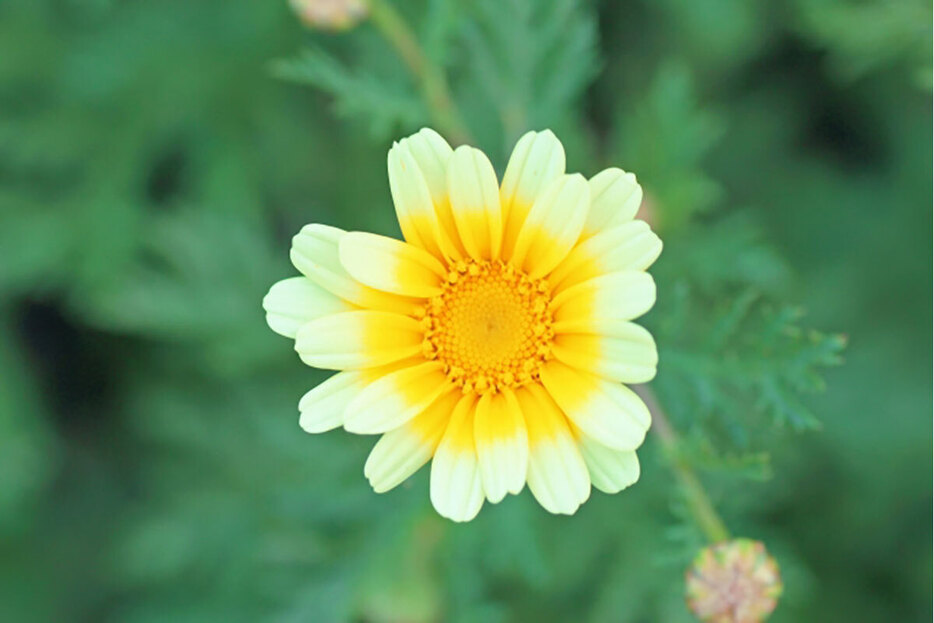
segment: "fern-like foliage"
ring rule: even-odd
[[[493,129],[509,144],[529,128],[539,128],[565,121],[566,113],[593,79],[599,66],[596,50],[596,24],[593,18],[573,0],[547,0],[535,3],[524,0],[473,0],[462,29],[464,57],[459,60],[464,75],[459,84],[459,93],[474,111],[475,123],[488,132]],[[499,125],[488,129],[489,119],[499,119]]]
[[[278,77],[310,85],[332,96],[335,112],[343,117],[358,119],[365,122],[374,136],[386,136],[399,127],[410,128],[428,122],[428,112],[415,87],[409,80],[394,81],[386,77],[351,68],[320,47],[308,47],[295,59],[279,61],[273,65],[274,74]]]
[[[432,61],[451,73],[451,87],[476,141],[502,158],[517,137],[527,129],[571,122],[568,114],[598,70],[595,19],[574,0],[546,0],[538,3],[525,0],[473,0],[461,3],[450,0],[433,0],[413,6],[400,6],[400,11],[412,18],[414,35]],[[294,58],[281,60],[273,65],[275,75],[311,85],[332,97],[336,113],[366,123],[376,137],[383,138],[427,124],[430,118],[421,94],[420,76],[410,76],[390,45],[377,39],[372,25],[363,25],[361,34],[342,46],[318,37]]]
[[[684,64],[665,62],[640,98],[619,103],[617,119],[617,144],[619,161],[639,174],[640,180],[648,191],[646,202],[648,210],[660,205],[654,216],[657,225],[670,229],[676,229],[686,224],[692,217],[713,207],[722,196],[722,189],[703,167],[703,159],[722,134],[724,121],[716,112],[700,105],[690,70]]]
[[[687,66],[665,63],[638,103],[620,106],[618,135],[621,161],[639,171],[646,193],[642,215],[667,233],[666,250],[653,272],[659,285],[659,303],[649,319],[660,345],[660,369],[655,385],[674,421],[686,432],[680,449],[686,460],[699,466],[741,472],[759,479],[769,474],[768,458],[762,445],[775,426],[801,431],[819,427],[819,421],[801,396],[823,389],[822,372],[826,366],[838,364],[845,340],[838,335],[826,335],[803,327],[801,309],[784,301],[792,275],[788,266],[770,245],[753,219],[745,211],[725,211],[722,190],[707,171],[704,163],[725,127],[721,113],[702,106]]]

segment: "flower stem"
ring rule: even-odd
[[[404,19],[387,0],[368,0],[371,21],[387,40],[395,49],[419,85],[434,120],[440,130],[454,143],[466,143],[470,138],[470,134],[462,120],[451,95],[446,76],[442,68],[432,62],[424,52],[411,29]]]
[[[718,543],[729,539],[730,535],[722,519],[715,509],[698,477],[686,461],[679,457],[677,449],[678,437],[652,389],[645,384],[632,387],[645,402],[653,416],[653,430],[662,443],[673,470],[687,497],[689,509],[695,521],[706,537],[712,543]]]

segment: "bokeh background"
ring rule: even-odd
[[[323,375],[300,364],[289,343],[266,328],[259,301],[271,283],[294,273],[288,262],[289,239],[305,222],[396,234],[385,169],[390,142],[431,122],[430,113],[395,52],[369,21],[343,33],[323,33],[301,24],[284,0],[5,0],[0,2],[0,621],[691,621],[683,604],[683,569],[701,542],[682,506],[666,457],[650,434],[636,487],[617,496],[597,494],[573,518],[548,517],[526,493],[489,508],[469,525],[454,525],[433,515],[427,497],[426,469],[393,493],[373,494],[361,472],[373,440],[337,431],[309,437],[298,428],[297,398]],[[397,2],[432,62],[447,70],[466,125],[502,173],[510,145],[524,130],[552,127],[566,143],[569,168],[590,175],[613,163],[638,173],[648,195],[644,211],[667,242],[665,255],[655,271],[660,299],[649,319],[663,352],[657,386],[691,461],[734,533],[763,540],[781,564],[787,592],[771,621],[911,622],[932,620],[932,180],[931,5],[925,0],[431,1]],[[843,366],[830,364],[848,336]]]

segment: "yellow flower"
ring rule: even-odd
[[[767,618],[774,610],[783,589],[778,567],[761,542],[740,538],[707,547],[700,551],[693,564],[686,574],[686,592],[688,607],[700,620],[711,623],[759,623]]]
[[[551,513],[573,514],[594,487],[613,494],[634,483],[640,475],[636,453],[651,423],[648,408],[624,383],[645,383],[655,376],[658,352],[651,334],[631,321],[652,308],[656,285],[645,270],[658,256],[663,244],[644,222],[633,220],[643,192],[632,174],[609,168],[589,180],[578,174],[565,174],[564,148],[551,131],[529,132],[516,144],[500,186],[490,161],[481,151],[465,145],[453,150],[434,130],[426,129],[393,145],[388,158],[390,190],[405,241],[316,224],[308,225],[292,240],[291,261],[303,275],[276,283],[263,301],[271,329],[295,340],[295,348],[306,365],[342,371],[307,393],[299,403],[301,427],[314,434],[341,426],[355,434],[382,434],[363,470],[377,493],[394,488],[431,459],[430,498],[438,513],[458,522],[473,519],[486,499],[494,504],[528,486],[539,503]]]

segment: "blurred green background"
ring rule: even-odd
[[[259,301],[272,282],[295,273],[288,263],[289,237],[308,221],[396,234],[385,169],[389,144],[432,120],[399,58],[369,21],[343,34],[305,28],[282,0],[3,1],[0,14],[0,621],[504,621],[690,621],[681,597],[683,569],[701,541],[685,516],[668,464],[650,434],[639,484],[616,497],[598,493],[572,518],[547,516],[525,491],[460,526],[436,518],[428,502],[426,469],[389,495],[373,495],[361,471],[373,439],[336,432],[311,437],[298,429],[297,400],[324,375],[301,365],[288,343],[267,329]],[[931,5],[925,0],[667,0],[624,2],[425,1],[398,3],[432,61],[446,69],[466,123],[501,173],[511,144],[524,130],[552,127],[567,145],[569,169],[591,174],[612,164],[637,172],[647,192],[646,210],[667,243],[658,269],[659,301],[649,318],[663,352],[657,388],[685,440],[685,450],[734,533],[764,540],[782,566],[787,591],[772,621],[931,621],[932,536],[932,186]],[[824,394],[800,396],[820,384],[810,368],[831,360],[832,343],[792,324],[848,335],[845,365],[827,370]],[[754,314],[715,348],[700,338],[741,312]],[[781,352],[769,340],[778,309],[790,313],[780,332],[791,340]],[[752,362],[733,373],[713,365],[719,360]]]

